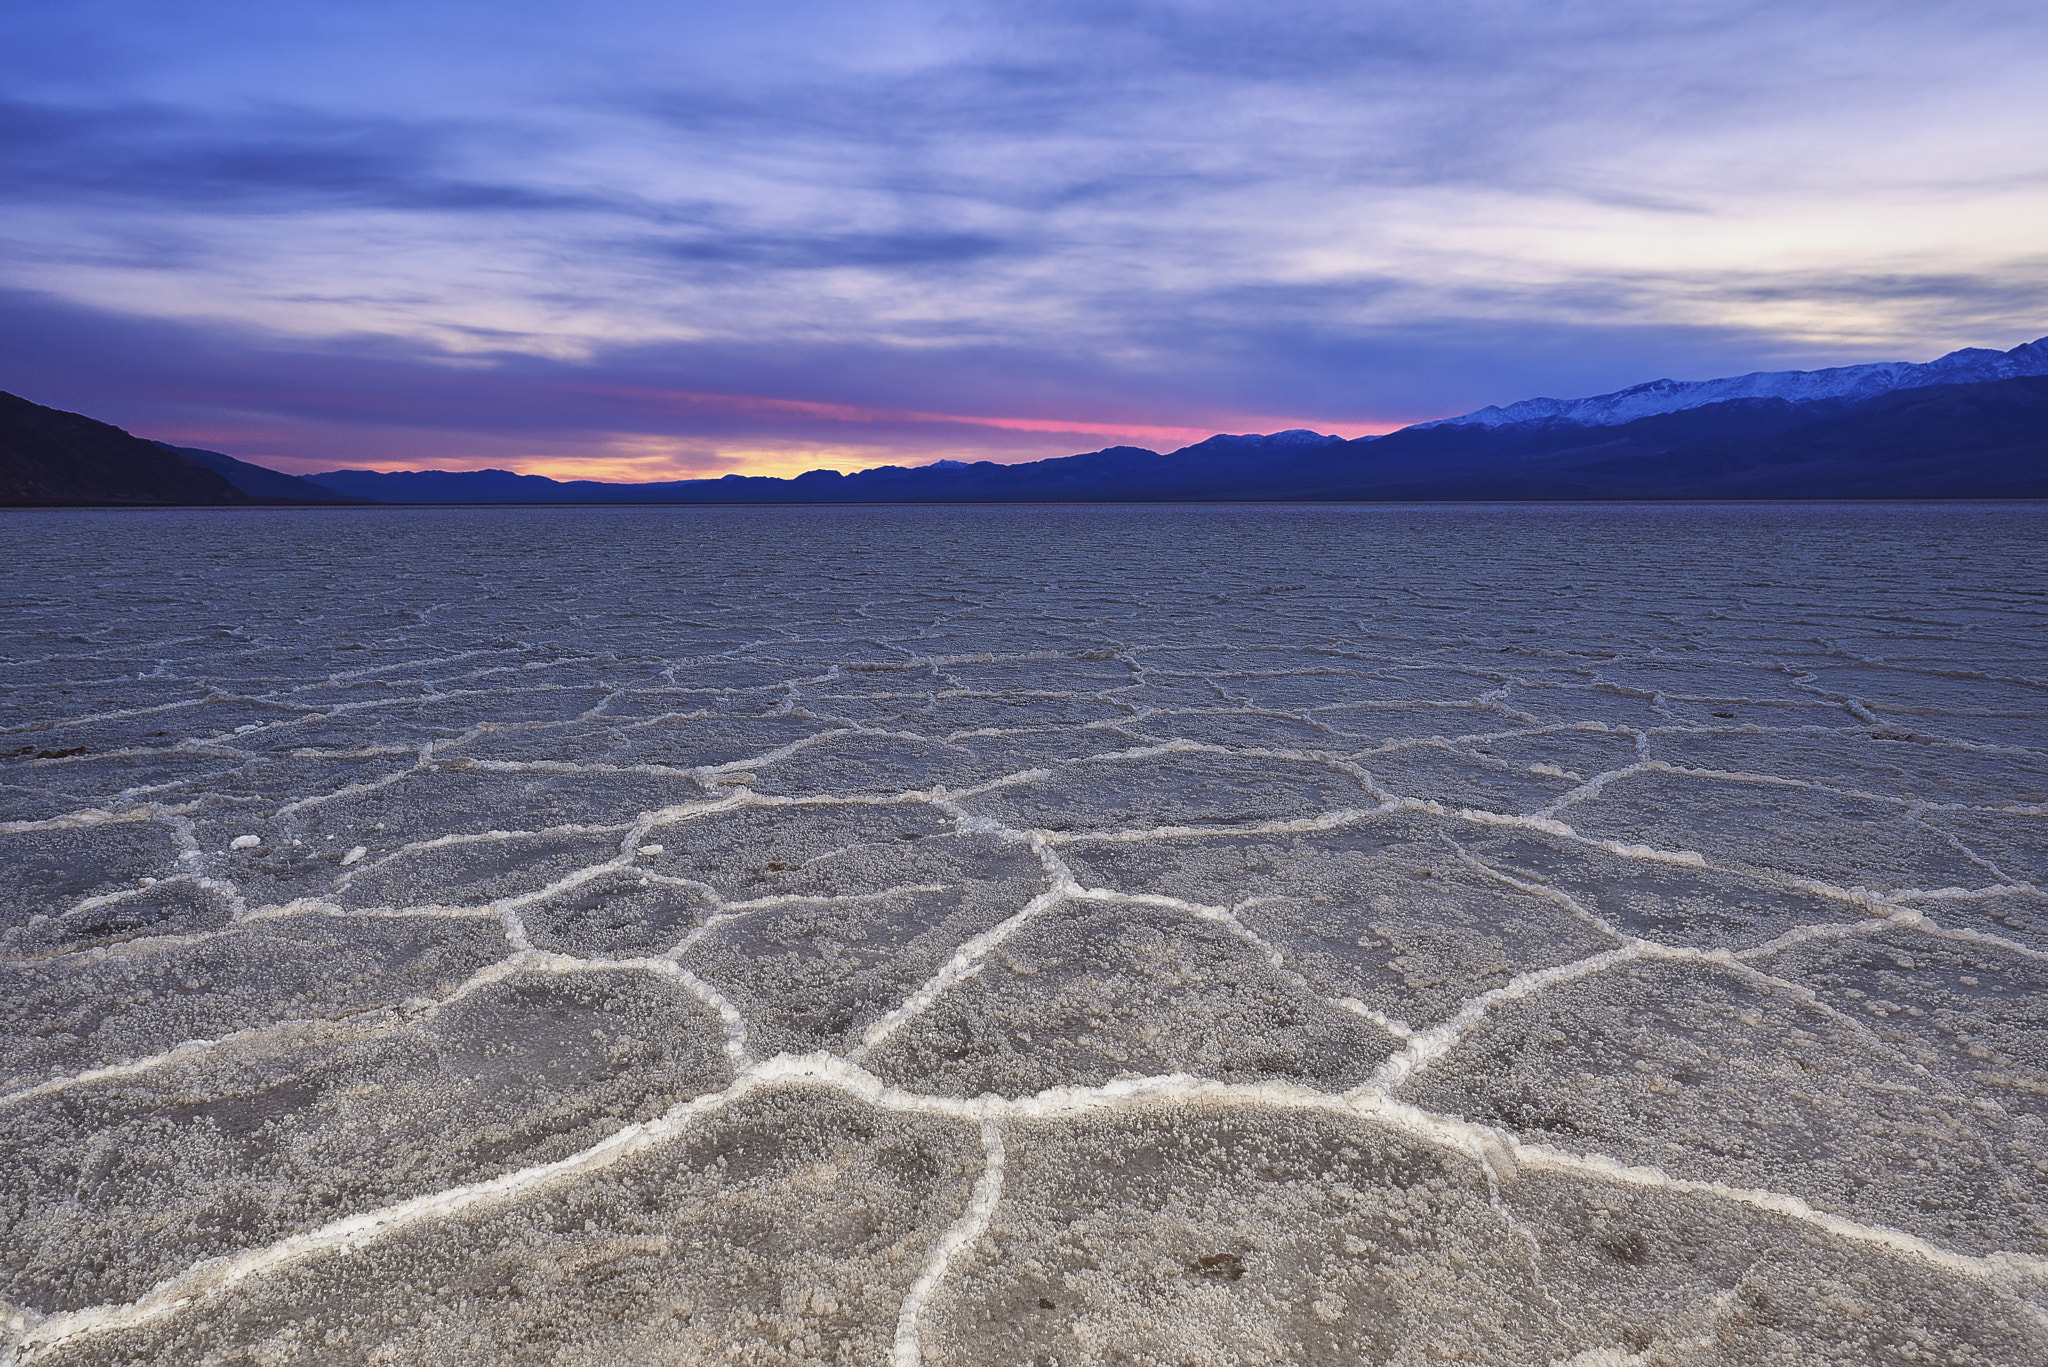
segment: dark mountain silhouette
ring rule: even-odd
[[[247,497],[219,473],[113,426],[76,414],[46,408],[11,394],[0,393],[0,502],[12,505],[205,505],[243,503]]]
[[[224,506],[326,504],[363,501],[284,474],[215,453],[140,439],[117,427],[81,415],[41,406],[13,394],[0,393],[0,506]]]

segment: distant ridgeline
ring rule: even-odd
[[[1927,364],[1885,363],[1807,372],[1767,372],[1710,381],[1658,381],[1583,400],[1534,399],[1353,441],[1304,431],[1213,438],[1168,454],[1128,446],[1021,464],[943,462],[916,468],[886,466],[849,475],[819,470],[790,479],[744,476],[638,484],[560,481],[497,470],[400,472],[338,470],[299,479],[215,453],[142,441],[104,424],[0,395],[0,503],[259,503],[332,502],[540,504],[1641,499],[2048,498],[2048,337],[2006,352],[1967,348]]]
[[[1928,364],[1886,363],[1808,372],[1769,372],[1701,382],[1658,381],[1586,400],[1537,399],[1353,441],[1300,430],[1264,436],[1219,436],[1165,455],[1131,446],[1021,464],[943,462],[918,468],[883,467],[848,475],[819,470],[791,479],[743,476],[643,484],[564,482],[497,471],[392,473],[337,471],[308,477],[331,489],[388,502],[445,503],[1008,502],[1012,501],[1969,498],[2048,498],[2048,337],[2006,352],[1965,349]]]

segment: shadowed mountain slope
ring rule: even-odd
[[[185,457],[105,423],[76,414],[46,408],[11,394],[0,393],[0,502],[13,505],[197,505],[245,503],[247,497],[223,476]]]
[[[39,405],[15,395],[0,392],[0,506],[218,506],[358,503],[368,501],[217,453],[138,438],[120,428],[88,417]]]
[[[323,503],[364,503],[375,501],[337,492],[307,480],[203,448],[177,446],[162,442],[152,442],[157,446],[193,461],[223,476],[245,494],[256,498]]]

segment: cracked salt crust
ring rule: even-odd
[[[2048,1359],[2048,1057],[2040,1051],[2048,899],[2038,885],[2048,716],[2037,586],[2009,597],[1940,567],[1872,582],[1865,548],[1922,544],[1900,533],[1965,522],[2020,565],[2041,515],[2029,510],[1845,511],[1853,534],[1784,513],[1130,510],[482,512],[368,522],[347,594],[319,567],[336,553],[293,517],[56,515],[30,526],[38,577],[15,588],[0,725],[8,1361],[1422,1361],[1446,1355],[1480,1363]],[[1675,547],[1653,564],[1603,555],[1607,607],[1557,598],[1558,565],[1651,527]],[[128,602],[122,584],[189,562],[182,536],[235,540],[237,553],[170,590]],[[1236,595],[1274,557],[1319,591],[1285,598]],[[315,605],[238,613],[232,634],[211,630],[216,601]],[[922,548],[915,566],[871,554],[878,528]],[[1756,583],[1756,566],[1796,562],[1797,592]],[[771,549],[800,542],[815,574]]]

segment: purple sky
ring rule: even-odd
[[[2004,348],[2048,332],[2048,144],[2038,135],[2048,33],[2037,3],[1739,3],[1547,0],[1543,3],[981,4],[277,0],[34,0],[1,8],[0,390],[288,469],[481,467],[629,479],[1062,454],[1125,441],[1167,450],[1211,433],[1305,427],[1353,435],[1537,395],[1580,396],[1644,380],[1933,356],[1965,344]]]

